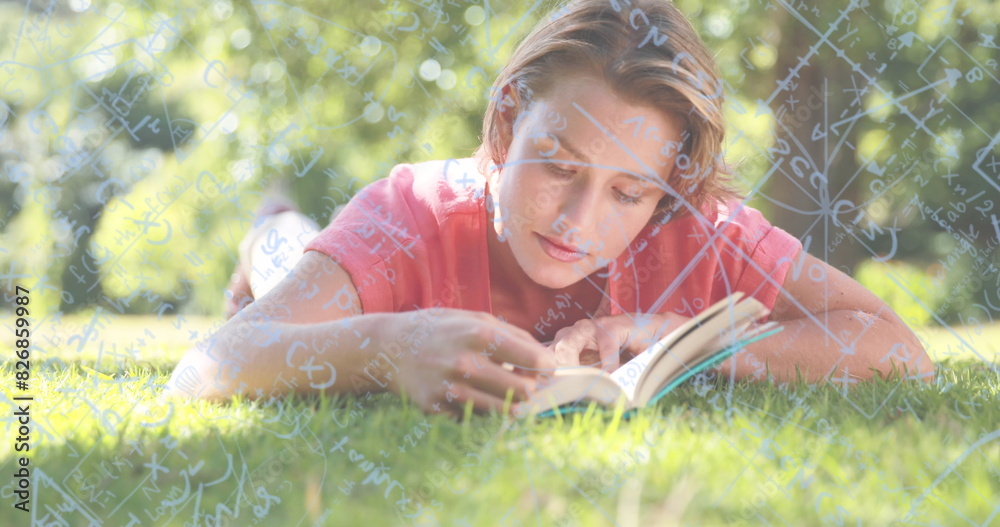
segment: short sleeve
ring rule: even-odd
[[[409,165],[396,166],[388,177],[371,183],[355,195],[338,215],[305,247],[305,251],[314,250],[329,256],[350,274],[365,313],[402,311],[408,299],[419,296],[420,284],[426,281],[421,275],[422,266],[417,264],[427,260],[419,229],[420,218],[427,214],[422,211],[420,201],[413,198],[413,175]]]
[[[738,269],[735,290],[742,291],[758,300],[770,309],[773,308],[785,277],[796,255],[802,248],[800,241],[786,231],[769,223],[759,211],[742,205],[736,205],[736,211],[729,217],[723,220],[737,226],[734,233],[729,233],[729,237],[734,246],[738,248],[738,252],[730,253],[737,261],[723,266]]]
[[[636,238],[608,271],[612,275],[611,293],[614,298],[610,313],[675,313],[689,316],[737,291],[754,297],[772,310],[786,274],[801,246],[798,240],[785,231],[770,224],[759,211],[734,200],[707,206],[699,215],[685,215],[661,225],[648,225]]]

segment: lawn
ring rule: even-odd
[[[522,421],[475,415],[461,423],[428,416],[392,395],[299,398],[285,401],[170,405],[157,400],[158,389],[185,348],[220,322],[215,319],[98,316],[34,322],[31,391],[31,513],[13,509],[16,421],[7,417],[0,457],[4,502],[0,525],[206,525],[624,525],[1000,525],[1000,327],[919,330],[939,364],[937,382],[881,381],[851,386],[733,383],[717,378],[697,378],[631,419],[594,411],[539,421]],[[7,404],[14,381],[13,365],[5,361],[1,374]]]

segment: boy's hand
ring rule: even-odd
[[[622,314],[612,316],[578,320],[574,325],[559,329],[549,347],[556,355],[556,361],[560,367],[575,366],[591,366],[613,371],[646,349],[690,317],[673,314],[659,314],[645,315]]]
[[[454,309],[434,309],[421,312],[398,313],[395,324],[386,328],[382,338],[408,343],[409,350],[401,354],[399,372],[389,381],[389,389],[397,393],[403,392],[428,414],[442,412],[460,418],[462,409],[469,400],[477,413],[502,409],[508,390],[513,390],[513,403],[527,400],[536,389],[540,376],[547,378],[556,365],[551,353],[527,332],[485,313]],[[504,369],[503,362],[518,366],[514,372]]]

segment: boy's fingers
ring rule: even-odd
[[[556,360],[548,349],[529,335],[525,337],[517,335],[512,335],[496,346],[492,359],[497,362],[506,362],[532,373],[542,370],[553,370],[556,366]]]
[[[596,338],[603,368],[609,371],[615,371],[620,365],[619,357],[620,345],[618,337],[609,331],[602,328],[597,331]]]
[[[596,329],[593,323],[589,323],[582,324],[578,327],[574,326],[574,331],[568,336],[569,342],[573,349],[578,353],[583,350],[588,348],[592,348],[596,349],[598,343],[595,337]]]
[[[450,404],[440,404],[435,407],[432,405],[424,409],[425,413],[436,415],[446,415],[456,420],[456,421],[460,420],[462,413],[458,411]]]
[[[509,371],[494,363],[486,361],[485,365],[481,368],[474,368],[468,371],[468,385],[475,391],[483,392],[498,398],[502,401],[506,396],[508,389],[514,389],[513,400],[518,401],[529,399],[531,392],[535,389],[537,382],[533,377],[519,374]],[[527,374],[534,375],[534,371]]]
[[[617,345],[615,344],[602,343],[601,347],[599,349],[601,368],[607,371],[615,371],[619,366],[619,355]]]
[[[486,317],[479,317],[486,323],[487,331],[483,338],[486,344],[481,351],[486,352],[483,357],[497,364],[508,363],[529,371],[540,370],[550,370],[556,367],[555,362],[547,348],[526,331],[516,326],[497,319],[491,315],[482,314]]]
[[[598,342],[595,337],[595,329],[594,325],[589,323],[583,324],[578,323],[571,328],[554,346],[557,355],[561,360],[566,361],[568,357],[572,357],[571,362],[578,364],[588,364],[582,357],[586,350],[591,349],[598,350]]]
[[[559,367],[565,367],[580,366],[580,351],[576,349],[570,344],[563,340],[559,340],[552,348],[552,352]]]
[[[504,405],[504,399],[468,386],[457,387],[460,392],[458,396],[451,402],[451,407],[456,411],[456,415],[460,416],[464,414],[464,408],[467,402],[471,400],[473,405],[473,410],[477,413],[485,413],[495,409],[498,412],[502,412]]]
[[[519,327],[504,321],[498,319],[494,319],[495,326],[500,333],[501,334],[515,336],[525,340],[529,340],[534,342],[538,342],[531,333]]]

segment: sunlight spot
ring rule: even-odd
[[[464,12],[464,18],[467,23],[472,26],[477,26],[482,24],[486,18],[484,9],[479,6],[471,6]]]

